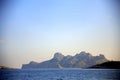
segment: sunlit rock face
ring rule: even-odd
[[[49,60],[39,63],[37,63],[33,61],[32,61],[28,64],[24,64],[22,65],[22,69],[31,68],[85,68],[98,64],[108,61],[105,57],[105,56],[101,54],[98,56],[92,56],[91,54],[84,51],[83,51],[79,53],[74,56],[69,55],[65,56],[61,53],[58,52],[54,54],[53,58]]]

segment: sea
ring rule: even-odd
[[[50,69],[22,69],[6,70],[0,70],[0,80],[120,80],[120,69],[75,69],[77,68],[73,69],[52,69],[48,68]]]

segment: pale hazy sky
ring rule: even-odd
[[[0,43],[2,47],[2,51],[0,55],[0,65],[3,65],[11,67],[21,67],[21,65],[29,62],[30,61],[42,62],[43,61],[52,58],[55,52],[60,52],[65,55],[74,55],[82,51],[90,52],[93,56],[94,55],[104,54],[108,59],[113,60],[120,60],[119,53],[118,30],[119,29],[117,23],[116,14],[116,10],[114,6],[109,3],[109,0],[13,0],[12,2],[8,2],[6,6],[5,7],[4,5],[2,17],[3,15],[3,32],[3,37]]]

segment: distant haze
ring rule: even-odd
[[[119,31],[117,10],[116,6],[109,1],[105,0],[11,0],[8,2],[4,2],[1,10],[2,12],[2,18],[1,16],[2,24],[2,36],[0,35],[1,38],[0,43],[0,47],[1,51],[0,56],[0,65],[2,65],[10,67],[21,67],[23,63],[24,64],[28,63],[30,61],[42,62],[42,61],[51,59],[52,58],[55,52],[60,52],[65,55],[74,55],[79,52],[84,51],[91,53],[93,55],[104,54],[107,59],[112,60],[120,60],[119,53],[120,52],[119,47],[119,35]]]

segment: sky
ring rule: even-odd
[[[64,55],[75,55],[76,53],[80,53],[81,51],[85,51],[90,53],[95,56],[95,55],[104,54],[107,59],[112,60],[120,60],[119,54],[120,50],[118,48],[120,47],[119,44],[119,31],[116,7],[107,0],[10,0],[10,2],[6,2],[3,7],[2,10],[2,37],[0,41],[0,47],[1,51],[0,56],[0,65],[8,66],[10,67],[19,68],[24,64],[28,63],[31,61],[41,62],[52,58],[55,52],[60,52]]]

